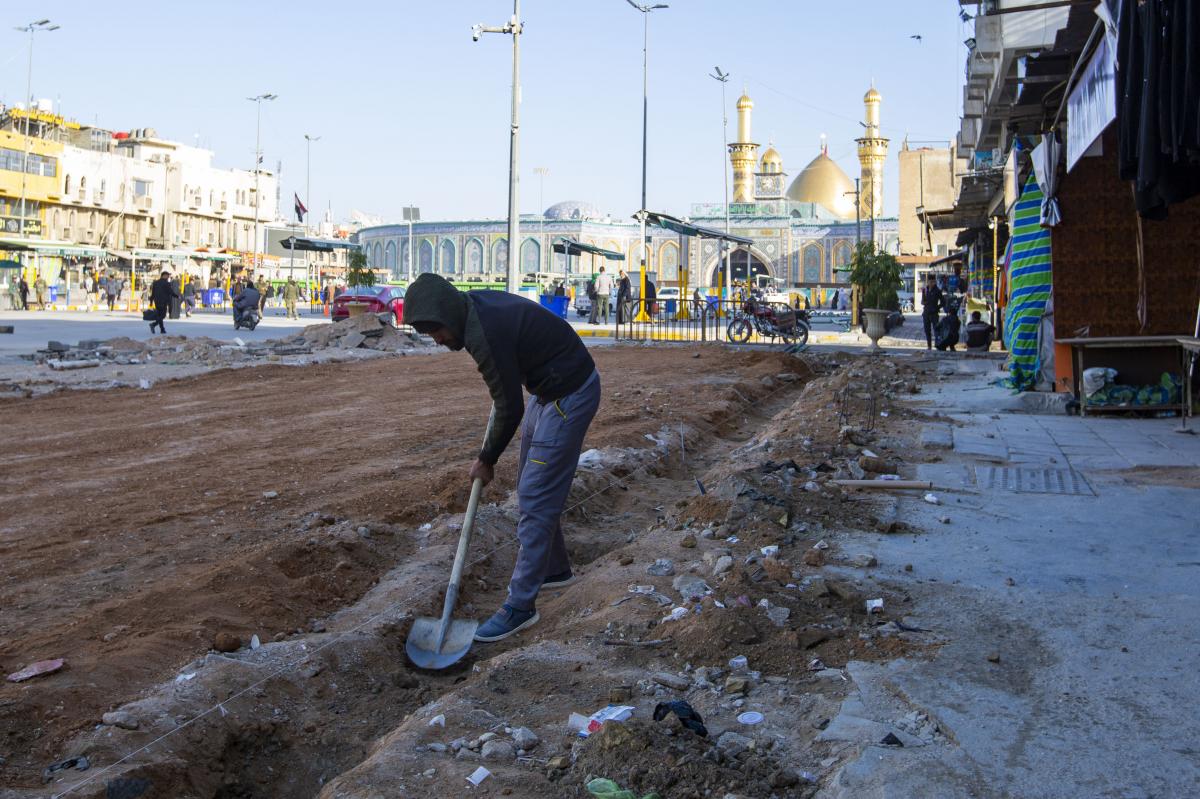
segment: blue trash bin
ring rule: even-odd
[[[564,319],[568,319],[568,310],[569,298],[565,296],[543,295],[539,295],[539,301],[542,306]]]
[[[667,300],[664,302],[665,308],[665,314],[672,317],[675,315],[676,311],[677,301],[675,300]]]
[[[48,287],[49,297],[49,302],[53,304],[53,303],[57,303],[59,290],[58,286],[54,285]]]
[[[224,300],[224,290],[218,288],[214,289],[207,289],[203,291],[202,298],[203,304],[207,307],[212,307],[221,305]]]

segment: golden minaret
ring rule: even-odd
[[[729,144],[730,157],[733,173],[733,202],[755,202],[754,186],[754,178],[758,161],[758,144],[751,141],[751,114],[753,107],[753,102],[745,92],[737,101],[738,122],[737,141]]]
[[[860,194],[860,209],[863,220],[881,216],[883,212],[883,171],[889,140],[880,136],[879,119],[880,95],[873,85],[864,97],[865,115],[865,128],[864,135],[856,140],[861,169]]]

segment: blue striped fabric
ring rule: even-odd
[[[1051,239],[1049,230],[1040,226],[1040,209],[1043,195],[1031,173],[1016,204],[1010,248],[1011,256],[1007,283],[1009,296],[1005,314],[1004,339],[1009,351],[1008,367],[1011,385],[1019,390],[1031,390],[1036,383],[1040,366],[1038,347],[1038,325],[1051,291]]]

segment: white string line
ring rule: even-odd
[[[53,794],[51,799],[59,799],[93,782],[102,775],[205,717],[219,710],[224,713],[224,706],[292,669],[332,646],[343,638],[362,629],[414,600],[428,589],[421,589],[406,597],[396,601],[352,627],[337,633],[327,642],[309,651],[295,661],[280,667],[271,673],[250,684],[179,725],[67,788],[60,793]],[[565,509],[563,513],[569,512],[614,487],[619,486],[634,475],[656,464],[650,462],[635,468],[624,479],[617,479]],[[514,536],[467,564],[467,569],[479,564],[498,552],[511,546],[519,541]],[[760,404],[793,384],[784,382],[777,388],[757,400],[745,401],[744,408]],[[716,432],[718,426],[703,422],[696,422],[694,426],[708,428],[708,432]],[[479,520],[484,524],[489,524],[488,520]],[[496,532],[494,526],[489,532]]]

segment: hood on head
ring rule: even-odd
[[[464,339],[467,313],[467,299],[465,294],[457,289],[441,276],[430,273],[423,273],[410,285],[404,296],[404,323],[411,325],[415,323],[426,322],[442,325],[449,329],[460,341]]]

